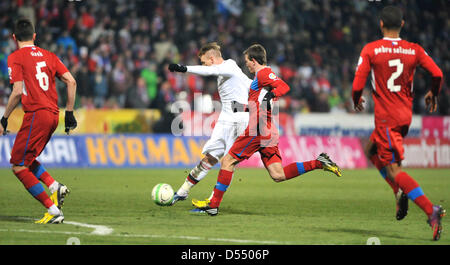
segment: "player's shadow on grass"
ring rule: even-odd
[[[265,214],[262,212],[249,211],[237,209],[227,208],[222,209],[219,212],[219,216],[226,215],[242,215],[251,216],[249,215],[256,216],[260,215],[262,216]],[[209,215],[204,212],[199,213],[197,212],[192,212],[193,208],[189,210],[192,215],[205,216]]]
[[[31,223],[33,219],[29,217],[23,216],[0,216],[0,221],[5,221],[18,222],[27,223]]]
[[[221,209],[222,210],[218,213],[229,214],[246,215],[255,215],[253,216],[262,215],[266,215],[266,213],[253,210],[248,210],[232,208],[224,208],[223,210]]]
[[[396,233],[390,233],[385,231],[373,230],[369,230],[350,228],[332,228],[326,227],[328,228],[313,228],[311,229],[316,229],[319,231],[324,232],[322,231],[349,233],[356,234],[369,237],[374,237],[372,236],[381,237],[386,237],[398,239],[406,239],[404,240],[418,239],[416,238],[403,236]]]

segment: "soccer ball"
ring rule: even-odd
[[[173,188],[168,184],[164,183],[160,183],[155,186],[154,187],[152,191],[152,199],[157,205],[164,206],[170,205],[173,199],[174,193]]]

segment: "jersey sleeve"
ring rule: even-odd
[[[234,73],[233,69],[227,65],[225,64],[219,64],[221,65],[202,66],[204,65],[191,66],[187,66],[187,72],[190,73],[199,75],[204,76],[219,76],[231,77]]]
[[[416,45],[418,46],[417,51],[417,56],[418,64],[425,69],[432,75],[432,79],[431,90],[433,94],[434,95],[438,95],[441,89],[443,81],[443,75],[442,71],[436,64],[433,60],[425,51],[420,45]]]
[[[267,87],[271,88],[270,91],[277,97],[279,97],[285,95],[290,89],[289,85],[283,81],[283,80],[278,77],[271,71],[262,71],[258,72],[258,79],[262,87]]]
[[[16,54],[13,54],[9,56],[7,62],[8,68],[8,72],[11,85],[12,84],[19,81],[23,81],[23,71],[22,73],[23,68],[19,61],[15,55]]]
[[[63,75],[64,73],[68,72],[68,70],[67,68],[58,57],[54,54],[53,55],[53,59],[55,63],[54,65],[55,65],[56,74],[58,77]]]
[[[358,104],[362,94],[364,87],[366,83],[367,77],[371,69],[370,55],[369,51],[369,47],[366,45],[361,52],[355,74],[352,87],[352,96],[354,104],[354,106]]]

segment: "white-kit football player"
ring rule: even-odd
[[[248,94],[250,85],[252,81],[245,75],[235,61],[231,59],[224,60],[221,53],[221,47],[215,42],[204,45],[199,51],[198,56],[202,65],[190,66],[186,66],[179,64],[170,64],[168,69],[172,72],[183,72],[204,76],[217,76],[218,90],[222,106],[221,111],[210,138],[203,147],[202,153],[205,157],[190,172],[182,185],[175,194],[172,205],[181,200],[185,200],[188,196],[190,189],[206,176],[211,168],[226,154],[238,136],[244,132],[248,124],[249,115],[241,107],[248,105]]]

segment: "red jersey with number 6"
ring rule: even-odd
[[[419,65],[428,71],[435,78],[439,80],[437,87],[431,88],[436,96],[438,94],[441,86],[442,72],[420,45],[403,40],[399,38],[383,38],[366,45],[361,52],[353,83],[353,100],[356,105],[358,103],[368,75],[370,72],[373,92],[375,119],[375,126],[379,125],[391,127],[405,125],[410,125],[412,117],[413,87],[413,80],[416,67]]]
[[[23,81],[24,86],[21,100],[24,112],[33,112],[40,109],[46,109],[53,112],[58,113],[59,109],[57,103],[58,97],[55,85],[55,77],[60,76],[69,71],[55,54],[46,50],[33,45],[29,45],[21,48],[9,55],[7,64],[11,84],[19,81]]]

